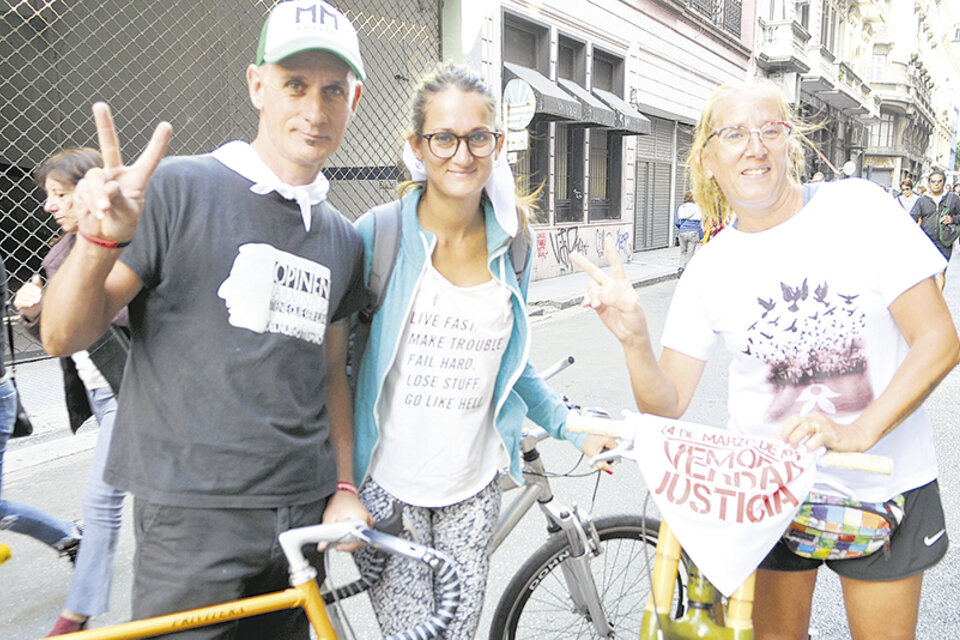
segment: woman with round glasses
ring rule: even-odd
[[[585,300],[622,342],[640,410],[675,418],[685,413],[712,351],[722,346],[729,355],[729,430],[782,438],[793,445],[869,452],[894,458],[893,474],[885,476],[817,468],[817,483],[831,481],[847,487],[860,501],[882,502],[903,494],[906,515],[886,550],[862,558],[825,561],[840,576],[851,634],[854,639],[914,638],[923,572],[943,558],[948,546],[937,482],[937,464],[932,425],[921,403],[958,361],[960,346],[949,312],[932,279],[945,262],[920,229],[880,187],[865,180],[851,179],[824,184],[808,199],[799,180],[803,166],[802,129],[779,88],[760,81],[719,88],[705,104],[688,157],[694,194],[708,219],[733,214],[737,220],[698,252],[677,284],[661,340],[662,352],[657,359],[643,309],[615,254],[613,276],[608,279],[578,255],[575,261],[596,276]],[[824,561],[799,557],[779,542],[763,561],[757,575],[754,621],[757,639],[807,638],[817,569]]]
[[[499,155],[502,143],[497,114],[498,97],[481,77],[465,67],[447,64],[425,79],[414,96],[411,129],[403,155],[413,181],[405,185],[398,207],[401,218],[401,242],[382,305],[372,318],[369,338],[359,372],[355,406],[354,468],[363,502],[375,519],[389,514],[395,501],[401,505],[413,538],[447,553],[457,564],[463,595],[461,605],[443,636],[448,640],[474,638],[479,621],[488,572],[492,536],[499,515],[501,490],[498,474],[504,450],[508,454],[512,478],[521,483],[519,448],[523,418],[528,417],[557,438],[567,439],[591,456],[609,443],[606,439],[565,433],[566,406],[528,363],[530,329],[526,317],[526,294],[530,276],[530,245],[524,243],[527,267],[518,275],[511,248],[525,229],[532,198],[516,196],[516,185],[508,165]],[[437,596],[430,571],[388,559],[386,572],[369,594],[384,636],[411,626],[433,612]],[[356,222],[365,242],[365,277],[370,275],[375,222],[371,213]],[[366,550],[359,551],[358,563],[369,562]]]

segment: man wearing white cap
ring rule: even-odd
[[[207,155],[171,158],[159,165],[171,133],[170,124],[159,124],[147,149],[134,164],[123,167],[109,109],[102,103],[93,107],[105,167],[89,173],[75,191],[81,214],[77,245],[49,286],[45,299],[43,339],[49,353],[66,355],[83,348],[105,329],[115,310],[129,303],[133,339],[105,480],[135,495],[134,618],[141,618],[285,588],[286,564],[275,543],[277,534],[290,527],[347,519],[369,519],[352,483],[352,405],[345,370],[349,315],[359,307],[362,293],[362,243],[353,228],[326,200],[328,182],[319,170],[341,142],[358,104],[364,72],[356,32],[345,16],[325,2],[294,0],[277,4],[266,18],[255,59],[246,74],[251,101],[259,112],[258,132],[252,143],[233,141]],[[294,610],[177,634],[177,638],[308,638],[305,616]]]

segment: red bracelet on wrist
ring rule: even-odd
[[[110,249],[118,248],[123,248],[129,245],[130,241],[123,242],[111,241],[89,235],[78,229],[77,231],[78,235],[88,242],[94,245]]]
[[[345,491],[353,494],[359,498],[358,490],[354,484],[347,482],[341,482],[343,481],[337,483],[336,487],[338,491]]]

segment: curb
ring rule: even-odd
[[[543,315],[549,311],[557,311],[566,309],[580,304],[583,299],[583,294],[571,294],[566,296],[540,300],[534,302],[528,303],[528,316],[534,317]],[[678,278],[677,272],[669,272],[641,278],[632,282],[633,289],[636,289]]]

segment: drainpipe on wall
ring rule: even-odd
[[[673,125],[672,140],[672,153],[670,187],[669,198],[668,247],[674,247],[677,230],[672,219],[678,206],[676,200],[677,168],[678,132],[678,121],[674,121]]]

